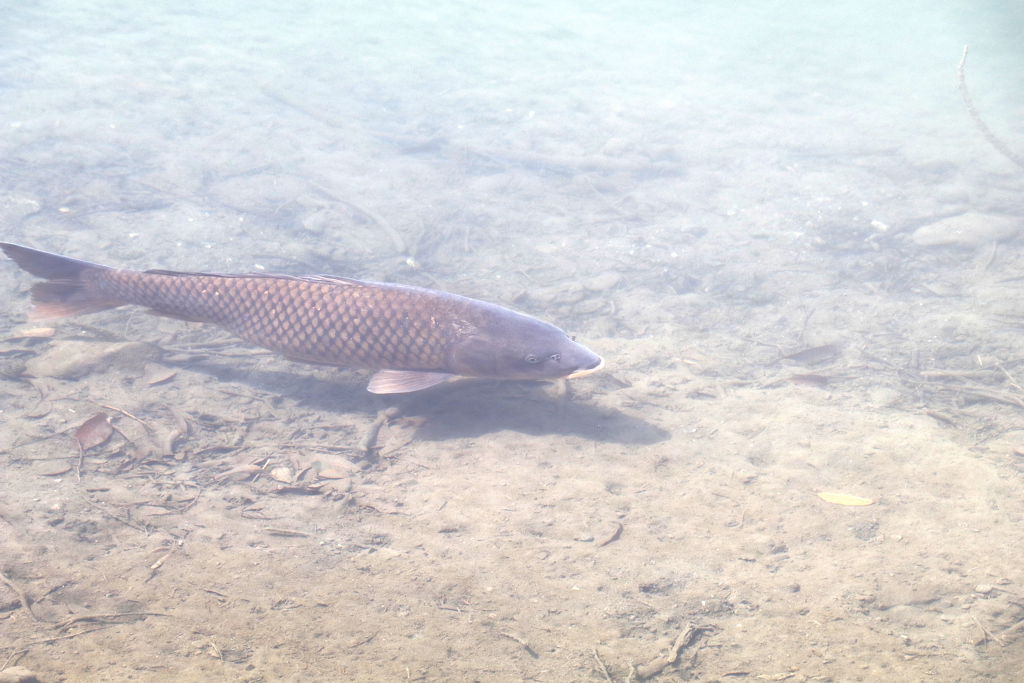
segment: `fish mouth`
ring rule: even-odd
[[[566,376],[565,379],[572,379],[584,376],[595,372],[603,368],[605,359],[601,358],[596,366],[586,369],[580,369]]]

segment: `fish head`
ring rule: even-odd
[[[518,380],[523,379],[557,379],[578,377],[599,370],[603,365],[603,359],[558,328],[535,319],[519,316],[518,324],[499,326],[495,329],[478,331],[454,345],[449,354],[448,364],[451,371],[463,376]]]

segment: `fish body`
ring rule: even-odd
[[[147,307],[157,314],[220,326],[244,340],[297,361],[377,371],[367,388],[374,393],[403,393],[429,387],[456,376],[502,379],[548,379],[577,377],[601,369],[603,360],[553,325],[493,304],[453,294],[405,285],[359,281],[343,277],[319,275],[302,277],[266,274],[221,274],[117,269],[2,242],[0,248],[23,269],[46,280],[33,285],[31,320],[68,317],[132,304]]]

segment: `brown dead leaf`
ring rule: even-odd
[[[807,365],[815,365],[836,359],[842,353],[842,349],[839,345],[833,344],[829,344],[803,350],[786,356],[783,358]]]
[[[827,388],[829,384],[829,378],[819,374],[808,373],[810,374],[794,374],[788,378],[790,382],[823,388]]]
[[[339,480],[332,480],[328,482],[320,489],[325,493],[333,493],[343,495],[351,491],[352,487],[352,479],[341,479]]]
[[[840,505],[849,506],[865,506],[873,504],[875,501],[868,499],[843,493],[826,492],[822,492],[817,495],[827,502]]]
[[[49,414],[52,409],[52,404],[48,401],[42,400],[37,403],[25,413],[25,417],[30,418],[40,418]]]
[[[282,495],[320,495],[326,492],[323,487],[328,483],[324,482],[320,484],[313,484],[306,486],[282,486],[272,491],[272,493]]]
[[[38,474],[41,476],[60,476],[66,474],[75,468],[71,465],[55,465],[48,468],[43,468]]]
[[[313,470],[316,471],[318,477],[325,479],[334,479],[347,477],[360,468],[346,458],[340,456],[318,455],[317,460],[312,463]]]
[[[127,444],[124,449],[129,460],[124,467],[131,469],[147,460],[155,455],[155,448],[153,442],[147,437],[141,437],[135,439]]]
[[[35,388],[39,395],[39,400],[35,406],[28,410],[25,416],[32,418],[38,418],[47,415],[52,410],[52,405],[48,399],[50,392],[48,385],[44,380],[37,378],[28,378],[28,382]]]
[[[350,472],[346,470],[336,469],[328,469],[319,471],[318,476],[323,479],[330,479],[334,480],[347,478],[350,476]]]
[[[219,482],[229,479],[240,481],[256,474],[262,473],[264,469],[258,465],[252,464],[246,464],[234,467],[214,477],[214,481]]]
[[[279,482],[289,484],[293,482],[294,478],[294,473],[289,467],[274,467],[270,473],[272,478]]]
[[[104,443],[112,434],[114,430],[111,424],[109,415],[103,412],[97,412],[74,431],[73,440],[83,453],[88,450]]]
[[[144,367],[144,382],[149,386],[160,384],[171,379],[176,375],[177,371],[151,362],[147,362]]]
[[[55,328],[46,327],[41,328],[35,328],[20,330],[16,331],[14,335],[4,340],[7,341],[15,341],[25,339],[35,339],[48,338],[53,336],[55,332]]]

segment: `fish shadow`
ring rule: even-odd
[[[366,378],[352,371],[339,371],[336,379],[325,379],[303,373],[260,369],[205,361],[187,364],[188,369],[216,377],[223,381],[240,382],[259,390],[289,397],[314,410],[336,413],[360,412],[375,415],[383,406],[396,405],[402,417],[426,417],[416,431],[416,438],[433,441],[480,437],[486,434],[509,431],[538,436],[558,434],[569,435],[600,442],[640,445],[648,445],[668,440],[671,433],[640,418],[609,407],[555,398],[545,392],[545,384],[538,382],[460,380],[409,395],[376,396],[365,391]]]
[[[428,417],[417,430],[416,437],[426,441],[442,441],[452,439],[477,437],[496,432],[509,431],[538,436],[558,434],[577,437],[600,442],[639,445],[649,445],[667,440],[671,437],[671,433],[644,420],[613,408],[554,398],[544,393],[542,385],[535,382],[500,382],[471,380],[453,383],[409,400],[402,405],[402,415],[408,417],[423,416]]]

